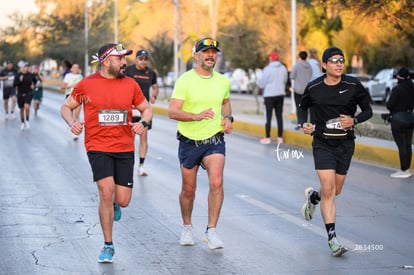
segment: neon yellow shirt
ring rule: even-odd
[[[213,119],[197,121],[178,121],[178,131],[183,135],[194,140],[201,140],[206,139],[223,130],[222,121],[222,106],[223,100],[229,98],[230,92],[230,82],[227,77],[215,71],[214,70],[211,78],[202,78],[194,69],[186,72],[177,79],[171,99],[184,100],[182,110],[186,112],[197,114],[207,109],[211,108],[215,114]]]

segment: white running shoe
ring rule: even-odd
[[[16,117],[14,113],[12,113],[9,115],[9,119],[12,120],[16,119]]]
[[[195,243],[193,236],[192,229],[192,225],[184,225],[180,237],[180,242],[179,240],[180,245],[185,246],[193,246]]]
[[[411,172],[408,170],[404,170],[406,171],[398,171],[394,173],[393,172],[390,176],[393,178],[408,178],[412,176]]]
[[[304,192],[305,197],[306,199],[304,204],[303,205],[302,210],[302,214],[305,219],[305,220],[309,221],[312,220],[313,217],[315,212],[316,206],[316,205],[311,202],[310,198],[311,194],[315,191],[313,188],[314,187],[307,187]]]
[[[25,123],[21,123],[21,125],[20,130],[24,130],[25,128]]]
[[[31,127],[29,122],[27,120],[25,123],[25,127],[26,129],[30,129]]]
[[[217,249],[224,248],[224,244],[223,243],[220,239],[217,232],[216,228],[208,228],[205,233],[203,239],[203,241],[207,243],[209,249]]]
[[[348,249],[343,246],[336,237],[335,237],[328,241],[328,244],[332,253],[333,256],[335,257],[339,257],[348,251]]]
[[[148,175],[144,169],[143,166],[139,166],[138,171],[138,175],[141,176],[148,176]]]

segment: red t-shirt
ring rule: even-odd
[[[144,102],[145,98],[138,84],[131,78],[127,77],[112,79],[106,79],[98,72],[94,74],[82,79],[74,88],[71,95],[72,98],[79,103],[83,102],[84,110],[85,146],[87,151],[118,152],[127,152],[134,151],[134,135],[128,122],[131,122],[132,114],[132,105],[137,106]],[[126,126],[121,123],[108,126],[102,124],[102,115],[99,115],[103,110],[111,112],[127,112]]]

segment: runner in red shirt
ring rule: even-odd
[[[132,54],[131,50],[124,49],[121,44],[105,44],[98,50],[96,62],[100,62],[101,67],[100,71],[81,80],[74,88],[71,94],[62,106],[60,112],[74,134],[79,135],[85,126],[85,146],[93,174],[93,178],[97,185],[100,197],[99,208],[99,215],[105,243],[98,260],[100,262],[113,262],[114,246],[112,239],[113,221],[121,218],[121,207],[127,207],[131,199],[133,182],[134,156],[134,134],[140,135],[147,131],[148,123],[152,118],[152,111],[139,86],[133,79],[125,76],[126,60],[125,56]],[[71,112],[83,103],[84,108],[84,122],[75,121]],[[132,105],[142,113],[140,122],[132,123]]]

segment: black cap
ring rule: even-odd
[[[344,55],[342,50],[336,47],[330,47],[326,49],[325,50],[322,56],[322,61],[323,63],[327,63],[328,59],[333,56],[336,55],[341,55],[343,57]]]
[[[12,64],[14,63],[10,60],[8,60],[7,59],[6,64]]]
[[[148,56],[149,54],[147,53],[149,52],[143,49],[138,51],[137,50],[136,57],[144,56]]]
[[[213,48],[220,52],[221,50],[219,47],[219,41],[216,40],[210,37],[206,37],[199,40],[196,44],[194,49],[195,52],[204,51],[208,49]]]
[[[409,70],[407,68],[403,67],[399,69],[397,73],[397,78],[404,79],[409,79],[410,77]]]

